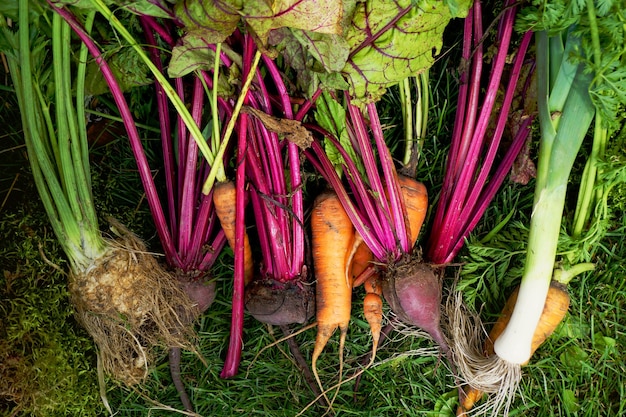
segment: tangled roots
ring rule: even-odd
[[[105,255],[94,261],[92,266],[82,273],[71,275],[69,288],[78,319],[90,334],[97,345],[104,370],[112,377],[128,385],[133,385],[144,381],[154,360],[157,347],[179,347],[194,350],[192,341],[195,335],[190,324],[197,313],[195,305],[171,277],[148,252],[140,239],[115,221],[113,225],[120,233],[120,238],[110,242],[110,248]]]
[[[461,291],[452,291],[448,297],[446,304],[446,311],[448,318],[448,331],[451,337],[450,349],[461,381],[469,387],[479,399],[481,393],[489,394],[486,401],[472,410],[471,415],[498,415],[500,411],[506,416],[517,391],[521,378],[521,365],[507,363],[491,352],[485,352],[484,341],[488,336],[478,315],[467,308],[463,302]]]

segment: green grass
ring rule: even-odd
[[[95,347],[85,332],[74,322],[64,274],[43,259],[38,247],[41,242],[46,258],[63,269],[67,266],[48,225],[32,184],[21,138],[14,98],[4,91],[0,96],[0,145],[0,201],[8,200],[0,209],[0,410],[2,416],[106,416],[98,394]],[[608,417],[624,414],[626,405],[626,358],[622,353],[626,344],[626,283],[624,271],[626,248],[623,238],[626,226],[625,210],[614,210],[608,234],[590,253],[597,270],[577,277],[570,285],[572,300],[568,317],[525,368],[520,394],[513,404],[510,416]],[[269,328],[246,316],[243,357],[239,375],[229,381],[218,378],[229,342],[232,253],[226,250],[213,270],[219,291],[215,304],[197,321],[198,348],[206,363],[190,352],[183,352],[182,375],[197,412],[204,416],[258,415],[295,416],[316,398],[294,362],[286,341],[256,353],[283,336],[280,328]],[[395,333],[380,348],[375,366],[365,372],[356,395],[353,381],[342,385],[333,407],[336,416],[452,416],[456,408],[454,381],[442,357],[409,353],[433,346],[427,339]],[[525,235],[531,208],[533,183],[525,186],[506,183],[458,259],[463,265],[448,268],[445,285],[449,286],[458,271],[466,299],[488,323],[494,320],[509,293],[519,281],[524,259]],[[144,238],[154,251],[160,251],[131,155],[123,136],[93,151],[94,192],[100,217],[112,214]],[[434,203],[440,186],[455,102],[454,74],[451,61],[440,60],[430,77],[434,87],[430,127],[418,176],[428,185]],[[132,390],[107,379],[107,398],[117,416],[175,416],[181,413],[161,408],[158,404],[178,410],[182,407],[171,382],[165,352],[145,385]],[[354,296],[353,316],[346,344],[344,380],[360,369],[363,358],[371,344],[368,328],[360,312],[361,289]],[[327,388],[335,384],[338,377],[338,339],[335,335],[319,360],[320,375]],[[393,88],[380,110],[391,138],[397,132],[399,121]],[[294,337],[309,363],[316,331],[312,329]],[[512,218],[495,238],[483,242],[483,238],[511,212]],[[145,131],[146,143],[157,159],[153,132]],[[302,415],[319,417],[325,410],[315,404]],[[616,208],[622,207],[619,187],[610,201]],[[313,181],[308,186],[311,191],[320,186]],[[9,397],[9,389],[20,396]]]

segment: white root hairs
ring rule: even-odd
[[[479,316],[471,311],[464,305],[461,291],[454,291],[448,297],[445,307],[448,319],[447,330],[451,340],[450,349],[461,381],[473,388],[489,394],[488,400],[476,406],[464,415],[480,416],[485,415],[496,416],[501,412],[506,417],[518,389],[522,374],[520,365],[509,363],[501,359],[496,354],[486,357],[483,348],[483,344],[487,334]]]
[[[440,348],[436,346],[430,346],[422,348],[396,353],[382,360],[375,361],[373,356],[369,363],[359,369],[351,376],[326,389],[302,409],[295,417],[301,416],[320,399],[335,389],[336,393],[342,385],[352,381],[367,370],[404,358],[413,357],[438,357],[442,354]],[[391,334],[387,336],[387,341],[395,343],[410,337],[411,338],[417,337],[432,340],[429,334],[415,326],[408,325],[397,319],[397,316],[391,311],[383,313],[383,322],[388,323],[393,322],[394,329],[393,336]],[[333,410],[329,406],[324,415]]]
[[[408,324],[397,318],[397,317],[394,313],[390,311],[389,316],[389,322],[393,322],[393,325],[395,333],[400,336],[400,340],[408,337],[417,338],[422,338],[430,340],[433,340],[429,333],[425,331],[418,327]]]

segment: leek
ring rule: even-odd
[[[538,115],[541,133],[537,179],[529,233],[528,250],[517,303],[508,326],[495,343],[494,348],[498,357],[512,364],[524,364],[530,357],[532,338],[543,309],[554,268],[569,176],[579,150],[594,117],[595,109],[589,95],[591,76],[583,71],[583,64],[573,63],[566,52],[560,53],[561,35],[549,37],[546,31],[537,32]],[[565,49],[574,48],[581,42],[570,29],[567,35]],[[551,53],[560,58],[560,63],[551,62]]]

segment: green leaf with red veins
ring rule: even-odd
[[[259,1],[219,0],[207,2],[196,0],[184,0],[177,3],[174,8],[176,16],[182,21],[188,32],[187,36],[198,37],[209,43],[221,42],[234,32],[242,19],[248,28],[256,37],[260,47],[265,48],[271,30],[286,27],[330,34],[342,34],[341,20],[343,15],[343,6],[341,1],[333,0],[289,0]]]
[[[327,72],[336,72],[341,71],[344,67],[349,55],[349,46],[342,36],[334,34],[325,34],[313,32],[294,29],[290,31],[293,35],[304,48],[321,66]]]
[[[176,3],[174,7],[174,12],[177,18],[183,23],[186,32],[185,38],[196,38],[196,40],[210,44],[222,42],[231,34],[235,31],[240,20],[239,10],[242,8],[242,1],[236,1],[232,0],[222,1],[218,0],[214,1],[204,2],[197,0],[183,0]]]
[[[214,67],[215,54],[202,39],[190,37],[185,37],[179,45],[175,46],[172,50],[172,54],[170,63],[167,69],[168,74],[171,78],[182,77],[196,70],[212,70]],[[228,45],[223,44],[221,50],[233,63],[230,68],[241,68],[242,64],[242,57],[234,51]],[[228,71],[222,69],[226,74],[220,74],[220,94],[224,94],[227,96],[233,93],[231,84],[227,77]]]
[[[471,1],[454,2],[454,16],[446,1],[422,0],[418,1],[412,0],[370,0],[359,4],[345,35],[351,51],[348,61],[342,72],[350,84],[350,95],[361,102],[377,101],[384,93],[386,89],[409,76],[414,75],[432,66],[436,55],[442,46],[442,35],[451,18],[466,16]]]
[[[200,39],[187,37],[183,39],[182,44],[173,48],[172,52],[171,63],[167,69],[169,77],[181,77],[197,70],[206,70],[213,69],[213,64],[215,57],[214,51],[209,48],[207,44]]]
[[[340,72],[348,59],[349,49],[347,44],[341,35],[315,33],[298,29],[282,28],[271,32],[269,42],[281,55],[287,68],[296,72],[297,76],[290,77],[291,81],[295,84],[298,90],[305,92],[307,97],[311,97],[321,85],[330,90],[348,90],[348,85]]]
[[[283,27],[306,30],[311,32],[331,34],[342,34],[341,20],[343,13],[343,6],[341,1],[333,0],[277,0],[272,2],[254,1],[244,2],[243,15],[247,26],[252,29],[264,46],[266,44],[268,35],[271,30]]]

